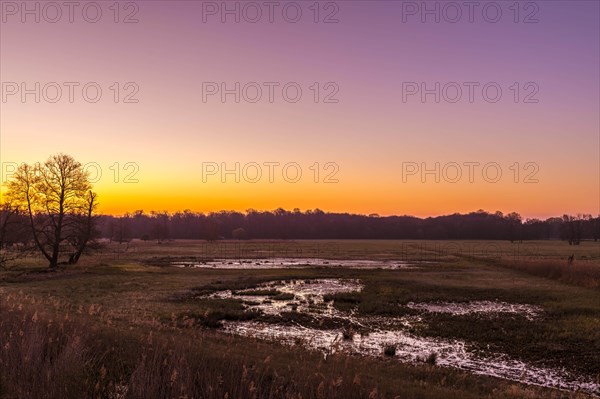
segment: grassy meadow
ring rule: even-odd
[[[454,315],[429,312],[411,332],[419,336],[465,340],[475,349],[496,351],[537,366],[562,368],[600,382],[600,243],[586,242],[574,247],[559,241],[536,242],[416,241],[236,241],[224,242],[186,241],[144,242],[136,240],[128,244],[109,243],[103,251],[83,258],[78,265],[49,272],[41,258],[27,258],[0,274],[0,398],[505,398],[583,398],[591,395],[541,387],[471,373],[426,362],[407,364],[388,357],[367,357],[340,353],[330,356],[301,347],[221,333],[222,321],[255,320],[274,322],[261,315],[245,311],[240,301],[199,298],[199,295],[224,290],[257,289],[258,284],[275,280],[327,278],[359,279],[364,285],[362,292],[330,295],[334,308],[354,311],[357,315],[396,318],[413,314],[405,305],[412,302],[444,302],[495,301],[530,304],[544,308],[542,316],[532,321],[518,316],[486,318],[476,314]],[[332,268],[321,265],[305,268],[232,270],[212,268],[176,268],[171,262],[200,262],[217,258],[240,259],[267,258],[345,259],[406,261],[419,267],[393,270]],[[277,318],[276,323],[312,326],[316,322],[287,311]],[[575,258],[573,265],[566,264],[571,253]]]

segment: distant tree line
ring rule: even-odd
[[[481,210],[476,212],[424,218],[409,216],[394,216],[362,215],[342,213],[327,213],[317,209],[304,212],[283,210],[238,212],[224,211],[205,214],[187,211],[173,213],[159,212],[146,213],[139,211],[121,216],[102,215],[96,216],[92,214],[95,203],[95,194],[88,190],[66,197],[78,200],[77,206],[67,212],[48,212],[41,209],[30,212],[26,202],[17,206],[10,202],[3,203],[0,208],[0,268],[6,268],[20,258],[36,252],[40,253],[48,260],[51,269],[60,263],[76,263],[84,250],[101,250],[99,238],[104,238],[116,243],[128,243],[133,239],[164,241],[172,239],[201,239],[211,241],[223,239],[400,239],[459,240],[463,239],[524,241],[529,240],[563,240],[572,245],[579,245],[583,239],[597,241],[600,237],[600,218],[589,215],[566,215],[543,220],[531,219],[523,220],[518,213],[503,214],[499,212],[489,213]]]
[[[144,213],[140,210],[120,217],[107,215],[99,217],[98,226],[101,236],[120,243],[135,239],[163,241],[169,239],[201,239],[208,240],[231,239],[438,239],[468,239],[520,241],[529,240],[562,239],[575,246],[585,239],[597,241],[600,237],[600,218],[589,215],[565,215],[544,220],[534,219],[525,220],[517,213],[504,214],[500,212],[489,213],[482,210],[466,214],[455,214],[437,217],[419,218],[411,216],[395,216],[363,215],[343,213],[328,213],[317,209],[307,211],[278,209],[274,211],[262,211],[250,210],[243,212],[224,211],[205,214],[187,211],[173,213],[161,212]]]
[[[578,246],[582,240],[598,240],[600,236],[600,217],[582,214],[550,218],[545,220],[533,219],[524,220],[518,213],[489,213],[482,210],[466,214],[457,214],[435,217],[361,215],[344,213],[327,213],[318,209],[302,212],[298,209],[288,211],[280,208],[273,211],[258,211],[251,209],[245,212],[224,211],[205,214],[187,210],[175,213],[159,212],[145,213],[141,210],[121,216],[96,215],[97,196],[82,165],[69,155],[56,154],[43,163],[31,165],[23,163],[8,182],[6,194],[0,203],[0,268],[6,268],[16,260],[36,252],[43,256],[52,270],[60,264],[76,264],[83,253],[101,249],[99,238],[106,238],[113,242],[126,243],[134,239],[162,241],[172,239],[202,239],[210,241],[225,239],[402,239],[458,240],[463,239],[520,241],[527,240],[561,239]]]

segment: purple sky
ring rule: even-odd
[[[57,152],[68,152],[84,163],[95,163],[103,172],[97,183],[104,211],[118,213],[139,209],[193,210],[307,208],[366,213],[431,215],[480,209],[522,212],[523,216],[547,216],[581,212],[600,213],[599,130],[600,9],[598,1],[548,1],[526,2],[478,2],[472,23],[461,0],[462,19],[452,23],[456,11],[446,2],[427,2],[428,9],[441,8],[440,23],[430,14],[422,23],[421,2],[383,1],[318,2],[319,22],[314,23],[314,1],[296,1],[303,14],[297,23],[289,23],[281,14],[285,6],[292,18],[296,7],[288,2],[276,2],[273,24],[268,21],[268,9],[262,5],[263,17],[258,23],[220,19],[223,2],[169,1],[121,2],[117,24],[111,2],[98,2],[103,13],[98,23],[86,22],[79,6],[71,24],[66,14],[54,24],[46,20],[55,14],[48,8],[37,24],[30,14],[23,24],[21,2],[14,9],[3,3],[0,33],[0,75],[3,86],[0,157],[3,163],[40,161]],[[78,88],[73,104],[66,100],[66,90],[58,103],[7,93],[24,82],[29,87],[50,82],[96,82],[104,92],[97,104],[84,101]],[[222,103],[220,93],[202,99],[207,81],[232,87],[256,82],[263,87],[262,101],[235,103],[231,94]],[[276,175],[273,182],[267,180],[265,162],[300,165],[303,177],[297,183]],[[203,175],[207,163],[234,165],[240,163],[240,183],[233,176]],[[304,92],[297,104],[285,101],[280,88],[291,81]],[[253,184],[241,171],[249,162],[262,165],[263,179]],[[430,93],[422,103],[420,92],[408,95],[409,88],[434,87],[440,83],[440,103]],[[502,88],[502,97],[497,103],[487,102],[481,88],[485,85]],[[135,185],[122,182],[127,162],[138,166]],[[496,183],[480,169],[489,164],[498,165],[503,175]],[[278,82],[273,103],[269,102],[264,82]],[[138,104],[122,102],[134,82]],[[432,169],[439,163],[439,177],[421,174],[423,166]],[[480,163],[471,183],[467,175],[469,162]],[[455,163],[461,166],[462,178],[452,183]],[[119,103],[113,101],[112,83],[119,82]],[[475,84],[473,102],[469,102],[467,81]],[[335,169],[335,183],[325,183],[323,178]],[[247,18],[255,16],[248,2],[238,3],[248,11]],[[498,8],[503,12],[497,23],[490,22]],[[131,12],[138,23],[122,23]],[[319,102],[314,102],[315,82],[319,88]],[[406,174],[410,165],[418,165],[419,171]],[[456,85],[463,95],[454,103]],[[330,14],[338,23],[322,23]],[[323,102],[329,93],[338,103]],[[217,9],[217,15],[202,15],[207,10]],[[117,163],[120,174],[117,179],[112,165]],[[311,168],[318,161],[319,177]]]

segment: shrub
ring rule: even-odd
[[[392,357],[396,355],[396,345],[392,344],[386,344],[384,348],[384,355],[388,357]]]
[[[436,365],[437,361],[437,353],[433,352],[431,353],[430,353],[426,359],[426,363],[432,365]]]

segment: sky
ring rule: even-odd
[[[96,2],[2,2],[0,6],[0,158],[3,182],[7,182],[16,164],[43,161],[55,153],[69,153],[85,166],[99,195],[101,213],[120,214],[137,210],[200,211],[294,208],[381,215],[404,214],[430,216],[482,209],[542,218],[570,213],[600,214],[600,1],[477,2],[471,9],[462,2],[360,1],[235,2],[178,1]]]

